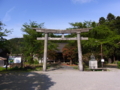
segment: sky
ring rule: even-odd
[[[4,37],[8,39],[15,38],[19,38],[23,37],[24,32],[22,32],[21,28],[23,27],[22,25],[26,23],[30,24],[30,21],[34,21],[39,24],[42,23],[44,23],[44,27],[48,29],[64,29],[69,28],[71,27],[69,23],[81,22],[88,21],[94,21],[98,22],[100,17],[107,17],[108,13],[111,13],[116,16],[120,16],[120,0],[0,0],[0,21],[1,21],[7,26],[3,27],[9,29],[7,30],[12,30],[12,33],[10,34],[6,37]]]

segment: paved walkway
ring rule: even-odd
[[[0,90],[120,90],[120,70],[116,69],[111,69],[111,71],[97,71],[81,72],[77,70],[67,69],[56,69],[58,70],[46,71],[48,72],[37,71],[33,72],[19,73],[11,73],[0,76]]]

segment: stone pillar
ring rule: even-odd
[[[43,63],[43,71],[46,71],[47,57],[47,48],[48,38],[48,34],[46,32],[45,35],[44,46],[44,50]]]
[[[64,33],[62,33],[62,38],[64,38]]]
[[[79,63],[78,67],[79,65],[79,70],[82,71],[83,71],[82,56],[81,44],[80,33],[77,33],[77,38],[78,50],[78,59]]]

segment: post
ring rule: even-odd
[[[102,43],[100,43],[101,45],[101,61],[103,59],[103,55],[102,48]],[[103,62],[101,62],[102,70],[103,68]]]
[[[46,32],[45,34],[44,47],[44,51],[43,64],[43,71],[46,71],[47,57],[47,48],[48,38],[48,34]]]
[[[21,68],[23,68],[23,62],[22,58],[23,58],[21,53]]]
[[[6,71],[8,68],[8,57],[6,61],[5,59],[6,65]]]
[[[62,38],[64,38],[64,33],[62,33]]]
[[[77,38],[78,50],[78,59],[79,63],[78,67],[79,65],[79,70],[82,71],[83,71],[82,56],[81,46],[80,33],[77,33]]]
[[[101,59],[103,59],[102,47],[102,43],[100,43],[101,45]]]

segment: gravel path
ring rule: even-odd
[[[61,69],[57,70],[49,71],[45,72],[39,71],[23,73],[13,73],[5,75],[0,76],[0,90],[120,90],[120,70],[116,69],[111,69],[111,71],[99,71],[79,72],[78,70],[66,69]]]

